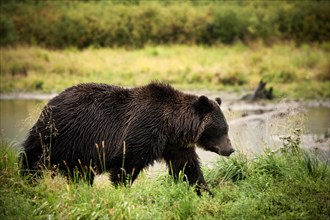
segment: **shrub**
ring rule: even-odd
[[[301,2],[289,1],[283,1],[279,4],[275,2],[243,1],[226,2],[220,1],[158,1],[148,2],[136,0],[131,1],[33,1],[6,1],[2,2],[0,22],[1,26],[1,45],[8,45],[14,43],[34,44],[54,48],[61,48],[72,47],[83,48],[91,46],[112,47],[142,47],[147,44],[198,44],[211,45],[220,43],[229,44],[239,41],[247,43],[256,40],[262,40],[266,42],[271,42],[275,40],[292,40],[298,43],[311,42],[321,42],[328,41],[330,36],[330,24],[329,3],[325,1],[305,1]]]
[[[1,14],[0,15],[0,36],[1,34],[0,41],[0,45],[9,45],[15,43],[15,42],[17,39],[17,33],[14,25],[11,19],[8,18],[8,17]]]
[[[207,30],[206,35],[207,33],[210,43],[217,42],[226,44],[230,44],[238,40],[244,41],[247,35],[247,31],[248,23],[246,18],[246,14],[240,12],[242,11],[238,11],[230,10],[226,11],[216,10],[213,16],[213,20],[207,24]]]

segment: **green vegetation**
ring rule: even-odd
[[[98,47],[142,47],[148,44],[156,45],[163,44],[191,44],[214,45],[219,43],[230,44],[238,41],[246,43],[258,40],[270,43],[282,40],[291,40],[298,43],[321,42],[329,40],[330,35],[330,1],[248,1],[244,0],[238,1],[203,1],[187,0],[171,1],[167,0],[149,1],[136,0],[128,1],[59,1],[9,0],[1,0],[0,22],[1,40],[1,45],[20,44],[38,45],[43,47],[60,48],[74,47],[83,48],[91,46]]]
[[[58,176],[52,179],[50,171],[44,170],[45,179],[39,179],[39,184],[33,187],[18,175],[17,160],[17,152],[11,147],[2,143],[0,147],[0,219],[149,219],[268,219],[328,219],[330,209],[329,198],[330,167],[320,160],[314,155],[299,149],[299,136],[291,138],[287,138],[283,148],[276,152],[267,151],[253,159],[249,159],[240,153],[229,158],[221,158],[212,169],[204,167],[205,176],[211,189],[215,194],[213,199],[207,193],[200,197],[182,181],[177,184],[165,173],[151,177],[143,173],[132,187],[122,187],[114,188],[106,178],[98,179],[92,188],[85,183],[67,183],[64,177]]]
[[[35,47],[23,47],[1,48],[0,85],[0,92],[29,92],[34,91],[46,93],[53,92],[58,92],[72,85],[85,82],[99,82],[127,86],[136,86],[145,84],[152,80],[159,80],[168,82],[178,88],[193,90],[199,89],[220,90],[253,90],[261,79],[267,81],[269,85],[274,87],[275,95],[279,97],[309,98],[330,97],[330,61],[328,57],[330,49],[328,43],[317,45],[302,45],[298,47],[291,43],[273,45],[269,47],[261,43],[247,45],[237,44],[229,46],[219,45],[215,47],[187,46],[149,46],[141,49],[127,50],[122,48],[112,49],[90,48],[82,50],[71,49],[59,50],[52,50]]]
[[[159,80],[168,82],[180,89],[198,89],[248,91],[254,89],[261,78],[273,86],[277,97],[308,98],[330,97],[330,69],[329,52],[330,26],[329,1],[254,1],[202,1],[188,0],[170,1],[166,0],[144,1],[140,0],[106,1],[102,0],[94,1],[69,1],[0,0],[0,42],[1,48],[0,93],[11,92],[58,92],[74,84],[93,81],[126,86],[136,86],[145,84],[152,80]]]

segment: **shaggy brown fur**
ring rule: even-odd
[[[126,175],[130,176],[132,184],[142,169],[153,164],[155,160],[164,159],[168,165],[170,174],[177,178],[182,169],[189,184],[197,184],[198,188],[206,188],[206,184],[201,170],[198,157],[195,151],[196,144],[205,149],[227,156],[233,152],[228,136],[228,126],[219,106],[222,100],[213,101],[204,96],[199,97],[194,95],[186,94],[174,89],[169,85],[158,83],[152,83],[146,86],[129,89],[103,84],[88,83],[70,87],[48,102],[35,125],[31,129],[27,138],[23,145],[23,150],[21,157],[22,171],[23,175],[30,173],[34,174],[44,166],[56,166],[65,174],[71,178],[75,168],[88,174],[87,178],[91,185],[95,174],[105,172],[110,173],[111,181],[117,184],[122,182],[126,183]]]

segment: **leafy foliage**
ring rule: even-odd
[[[193,44],[212,45],[220,43],[231,44],[238,41],[246,43],[259,40],[269,43],[280,40],[292,40],[299,44],[306,42],[319,42],[328,41],[330,36],[330,5],[328,1],[281,1],[281,3],[274,1],[164,1],[160,0],[151,2],[145,1],[69,1],[14,1],[2,1],[1,10],[1,45],[8,45],[14,43],[36,45],[54,48],[65,48],[72,47],[83,48],[91,46],[98,47],[129,47],[138,48],[150,44]]]

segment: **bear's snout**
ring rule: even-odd
[[[234,154],[235,150],[232,146],[231,142],[228,136],[229,135],[224,135],[226,136],[223,136],[220,147],[219,148],[219,154],[223,156],[230,156],[233,152]]]
[[[229,156],[236,151],[235,150],[235,149],[232,148],[227,151],[220,151],[220,155],[225,156]]]

